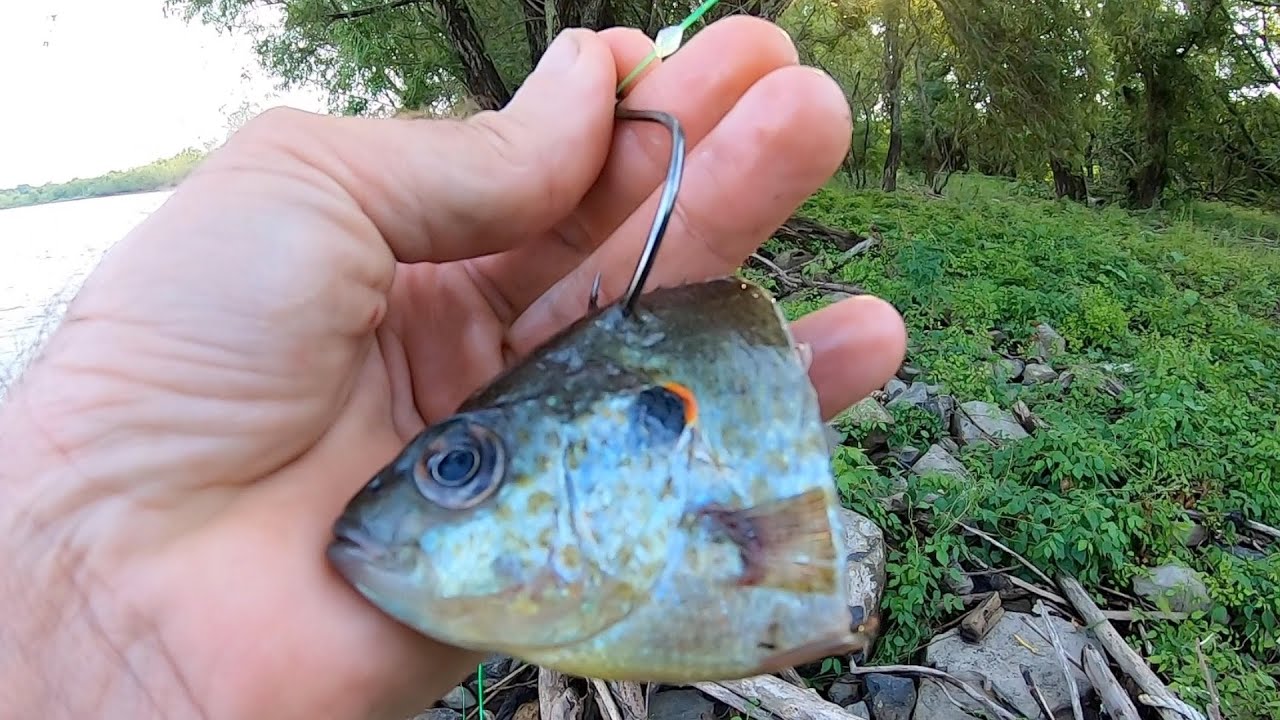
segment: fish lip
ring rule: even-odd
[[[362,567],[386,558],[386,552],[359,523],[346,516],[342,516],[333,525],[333,537],[325,552],[330,560],[346,576]]]

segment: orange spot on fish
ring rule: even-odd
[[[684,385],[673,382],[663,383],[663,387],[674,394],[682,400],[684,407],[684,419],[686,425],[694,425],[698,416],[698,406],[696,398],[692,390]]]

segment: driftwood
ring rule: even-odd
[[[782,286],[784,295],[801,289],[806,288],[857,295],[866,294],[865,290],[855,285],[815,280],[792,275],[770,260],[757,253],[751,253],[750,258],[765,267],[768,271]]]
[[[1210,703],[1206,710],[1210,720],[1223,720],[1221,712],[1221,699],[1211,672],[1201,646],[1201,641],[1196,644],[1197,659],[1206,683],[1206,688],[1210,697]]]
[[[541,720],[581,720],[584,713],[584,701],[569,684],[567,678],[559,672],[539,667],[538,684],[539,706]]]
[[[809,687],[794,667],[788,667],[777,673],[781,678],[802,689],[806,689]]]
[[[730,692],[749,704],[754,700],[767,711],[781,720],[850,720],[853,716],[841,707],[822,698],[813,690],[803,690],[773,675],[760,675],[737,680],[695,683],[694,687],[716,697],[708,688],[713,686]],[[740,709],[740,705],[725,702]]]
[[[983,639],[1005,614],[1001,601],[1001,595],[997,592],[991,592],[986,599],[964,617],[960,623],[960,636],[967,642],[976,643]]]
[[[867,239],[854,232],[840,228],[831,227],[810,219],[798,216],[792,216],[773,233],[772,237],[793,243],[816,253],[822,250],[818,243],[824,242],[833,244],[842,251],[850,250],[859,243]]]
[[[1099,695],[1103,708],[1113,720],[1142,720],[1137,709],[1099,651],[1089,644],[1084,647],[1083,662],[1084,672]]]
[[[1058,585],[1113,660],[1146,694],[1157,700],[1164,698],[1176,700],[1175,696],[1147,665],[1144,659],[1131,648],[1103,615],[1077,579],[1067,575],[1059,575]],[[1183,720],[1183,714],[1169,707],[1163,707],[1149,702],[1157,707],[1161,717],[1167,720]]]
[[[1055,650],[1066,681],[1069,696],[1071,701],[1074,720],[1084,720],[1083,711],[1079,697],[1079,690],[1072,669],[1070,660],[1067,656],[1049,612],[1043,601],[1037,601],[1035,605],[1035,612],[1042,617],[1052,645]]]
[[[1025,684],[1033,699],[1042,712],[1044,720],[1055,720],[1053,711],[1033,677],[1029,666],[1024,665],[1020,665],[1020,671]]]
[[[715,699],[743,713],[753,720],[774,720],[773,716],[768,712],[741,697],[724,687],[712,682],[695,683],[695,688]]]
[[[639,683],[633,682],[619,682],[611,681],[606,684],[616,699],[623,720],[648,720],[648,707],[647,698]]]

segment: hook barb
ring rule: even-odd
[[[685,138],[683,129],[679,121],[674,115],[659,111],[625,109],[619,106],[615,110],[615,117],[619,119],[657,122],[665,126],[671,134],[672,140],[671,158],[654,220],[623,301],[622,310],[625,317],[633,314],[635,305],[641,295],[645,282],[653,267],[658,248],[664,236],[674,210],[682,179],[685,155]]]

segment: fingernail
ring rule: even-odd
[[[547,72],[562,72],[573,66],[580,52],[580,46],[577,34],[571,28],[562,31],[544,53],[538,64],[538,69]]]

